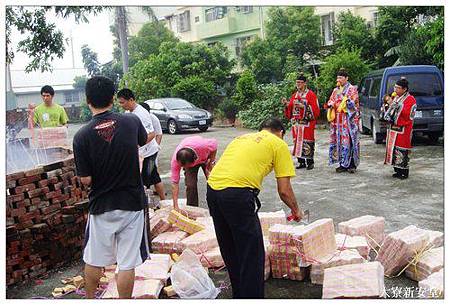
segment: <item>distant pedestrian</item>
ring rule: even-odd
[[[348,82],[348,74],[344,69],[340,69],[337,74],[337,84],[324,108],[329,110],[327,117],[330,123],[330,133],[329,164],[339,163],[339,167],[335,171],[339,173],[346,172],[355,173],[360,160],[359,125],[359,101],[357,88]]]
[[[54,89],[51,86],[47,85],[42,87],[40,92],[43,102],[36,107],[30,106],[30,108],[34,108],[33,115],[33,120],[35,124],[42,128],[52,127],[56,127],[65,126],[68,122],[68,117],[66,112],[64,108],[53,101],[55,93]]]
[[[414,117],[416,112],[416,100],[409,92],[408,82],[405,78],[401,78],[396,83],[394,87],[395,93],[396,96],[390,102],[389,108],[384,113],[384,118],[390,125],[387,133],[386,142],[386,151],[384,163],[394,166],[394,172],[393,177],[401,179],[407,179],[409,176],[409,155],[412,147],[411,143],[413,128]]]
[[[296,169],[306,168],[308,170],[314,169],[315,136],[315,131],[316,121],[320,114],[320,109],[317,97],[313,91],[307,87],[307,78],[302,74],[297,77],[296,84],[297,89],[292,95],[289,102],[283,96],[282,102],[285,106],[284,112],[287,119],[291,120],[292,124],[292,134],[294,143],[294,147],[292,153],[297,159],[299,164]]]

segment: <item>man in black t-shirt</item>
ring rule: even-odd
[[[131,298],[134,284],[134,268],[143,263],[149,256],[149,247],[146,226],[149,222],[145,219],[143,209],[147,203],[139,170],[138,147],[144,145],[153,138],[154,134],[148,137],[145,129],[138,117],[133,114],[120,114],[111,112],[115,90],[113,82],[107,78],[99,76],[87,80],[85,91],[88,105],[93,115],[92,120],[77,132],[73,141],[74,156],[78,175],[82,183],[91,187],[89,195],[89,217],[86,229],[83,258],[85,265],[86,298],[94,298],[103,267],[117,263],[119,271],[117,282],[118,293],[120,298]]]

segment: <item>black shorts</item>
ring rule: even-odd
[[[147,188],[153,185],[157,184],[161,182],[161,179],[157,170],[156,161],[157,153],[154,154],[154,155],[144,158],[141,176],[142,178],[143,183]]]

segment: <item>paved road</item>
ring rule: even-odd
[[[356,174],[336,174],[334,168],[327,165],[328,140],[328,130],[321,129],[316,131],[316,167],[313,171],[297,170],[297,175],[292,181],[294,191],[302,208],[308,208],[311,213],[311,221],[327,217],[333,218],[336,223],[367,214],[386,217],[386,233],[398,230],[412,224],[423,228],[444,231],[444,150],[442,142],[434,146],[427,145],[424,138],[417,137],[410,164],[410,178],[406,180],[398,180],[391,177],[393,172],[391,167],[383,165],[385,145],[375,145],[369,136],[363,135],[361,141],[361,162]],[[266,296],[270,298],[321,298],[321,286],[315,286],[310,283],[271,279],[266,284]],[[71,267],[66,268],[59,273],[54,273],[43,285],[33,286],[26,290],[20,288],[8,289],[8,297],[15,298],[38,296],[48,296],[52,289],[63,276],[69,276],[81,272],[81,263],[76,263]],[[170,190],[170,173],[169,163],[173,150],[184,137],[197,134],[193,131],[175,135],[164,135],[159,160],[160,171],[166,190]],[[276,181],[272,173],[265,179],[260,197],[262,204],[261,211],[288,210],[281,202],[276,192]],[[245,129],[231,128],[212,128],[201,136],[218,139],[219,145],[219,156],[234,137],[251,131]],[[401,275],[398,279],[385,279],[387,290],[397,287],[417,287],[417,283]],[[201,206],[206,207],[206,182],[203,176],[199,173],[199,195],[201,199]],[[228,281],[226,272],[219,272],[212,276],[215,282]],[[229,290],[224,290],[220,297],[228,299],[231,295]],[[80,126],[71,126],[69,134],[73,134]],[[292,140],[287,136],[288,145],[292,145]],[[185,190],[181,188],[181,195]]]

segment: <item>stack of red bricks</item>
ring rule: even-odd
[[[75,173],[74,157],[70,157],[64,160],[22,172],[13,173],[6,176],[6,231],[7,237],[6,262],[7,286],[16,283],[41,276],[49,270],[62,266],[66,263],[81,257],[83,239],[87,213],[87,188],[82,185]]]

